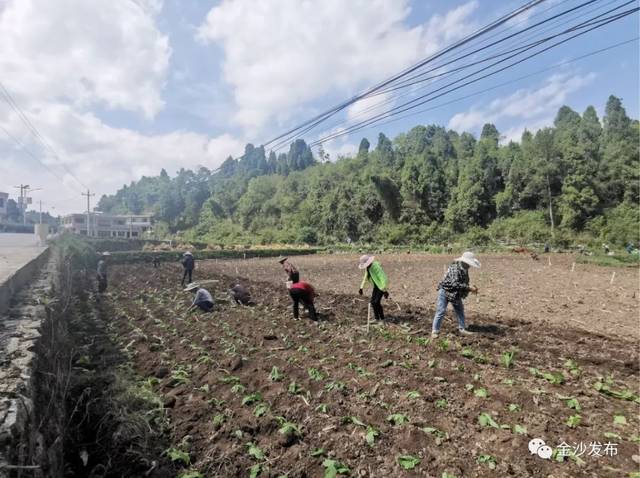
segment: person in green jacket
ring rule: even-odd
[[[373,284],[373,289],[370,302],[373,310],[375,319],[381,321],[385,320],[384,313],[381,301],[383,296],[387,299],[389,295],[387,290],[388,280],[386,275],[380,264],[373,255],[362,255],[359,261],[359,269],[366,270],[358,294],[363,295],[363,289],[369,281]]]

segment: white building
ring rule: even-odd
[[[8,193],[0,192],[0,220],[6,220],[7,218],[7,212],[8,214],[7,205],[9,195]]]
[[[113,238],[143,238],[144,234],[152,229],[152,215],[114,215],[95,213],[91,213],[88,217],[87,214],[71,214],[64,217],[62,221],[62,227],[64,231],[70,231],[77,234],[88,235],[92,237]],[[87,224],[87,218],[89,218],[89,224]]]

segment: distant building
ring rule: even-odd
[[[144,234],[152,229],[152,215],[114,215],[95,213],[89,214],[89,229],[87,226],[87,214],[71,214],[64,217],[62,221],[62,227],[64,231],[70,231],[77,234],[86,235],[88,230],[91,237],[114,238],[143,238]]]
[[[0,192],[0,220],[5,221],[3,220],[7,220],[8,211],[7,207],[9,195],[8,193]]]

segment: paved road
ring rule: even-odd
[[[24,234],[0,233],[0,285],[11,275],[17,270],[40,254],[46,248],[37,246],[37,237],[33,234]]]

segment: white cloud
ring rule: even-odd
[[[162,8],[159,0],[54,0],[7,0],[0,8],[0,68],[3,84],[19,99],[20,104],[34,105],[39,101],[59,101],[83,107],[99,104],[143,113],[146,117],[151,118],[163,107],[161,92],[168,69],[170,53],[168,38],[159,31],[155,24],[155,16]]]
[[[475,106],[465,112],[455,114],[448,123],[449,128],[459,131],[476,131],[486,123],[493,123],[508,122],[510,126],[505,134],[507,140],[518,139],[527,124],[528,130],[535,130],[551,123],[557,111],[566,101],[569,95],[579,90],[593,81],[596,76],[592,73],[585,75],[576,73],[562,72],[549,77],[537,88],[521,89],[504,98],[495,99],[485,107]],[[513,124],[519,121],[522,124]]]
[[[224,77],[233,89],[237,106],[236,122],[250,131],[259,131],[267,125],[274,126],[288,119],[290,111],[330,93],[350,93],[396,72],[469,32],[474,26],[469,17],[478,4],[475,0],[433,18],[424,25],[408,27],[405,22],[410,11],[406,0],[306,0],[257,1],[253,0],[225,0],[211,10],[197,34],[201,40],[221,45],[225,54]]]

